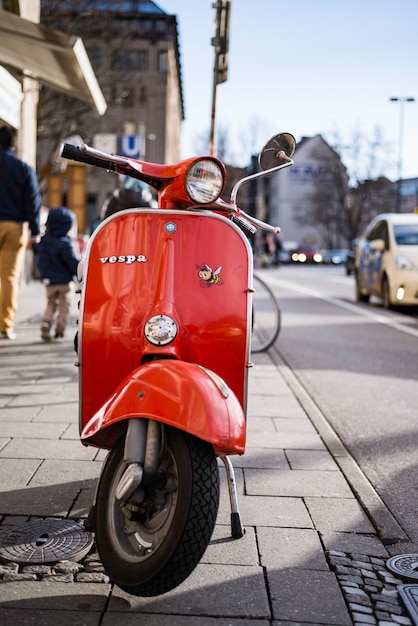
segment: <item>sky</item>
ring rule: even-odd
[[[276,0],[231,0],[228,80],[217,87],[216,108],[216,127],[227,131],[230,161],[237,165],[246,165],[249,161],[248,151],[257,152],[270,137],[278,132],[290,132],[298,139],[320,134],[333,146],[338,141],[348,155],[355,133],[360,133],[368,146],[373,140],[377,129],[380,134],[380,145],[385,148],[383,161],[379,161],[379,173],[395,180],[400,172],[402,178],[418,177],[418,0]],[[182,134],[182,159],[202,152],[203,138],[209,135],[211,117],[214,53],[211,40],[215,33],[215,17],[214,0],[156,0],[156,4],[167,13],[177,15],[185,115]],[[416,102],[390,102],[391,97],[403,98],[414,97]]]

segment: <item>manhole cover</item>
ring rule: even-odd
[[[401,577],[416,580],[418,580],[418,554],[407,554],[399,555],[392,557],[387,560],[386,565],[389,569],[397,575]]]
[[[0,558],[19,563],[52,563],[67,559],[77,561],[87,554],[93,543],[93,537],[79,524],[71,520],[49,519],[30,521],[0,529]]]
[[[401,598],[413,622],[417,626],[418,622],[418,585],[410,584],[406,584],[402,585],[398,585],[397,588],[399,592]]]

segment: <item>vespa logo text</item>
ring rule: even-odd
[[[100,260],[102,264],[110,263],[111,264],[119,263],[132,264],[136,262],[143,263],[147,262],[147,257],[143,255],[122,255],[120,256],[101,257]]]

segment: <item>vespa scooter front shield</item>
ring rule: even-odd
[[[191,212],[150,209],[135,209],[121,212],[104,221],[90,239],[86,253],[79,326],[80,396],[80,433],[88,423],[110,400],[123,381],[149,361],[170,359],[200,366],[218,375],[237,398],[245,414],[251,308],[249,290],[251,285],[252,265],[251,251],[247,238],[230,220],[211,212]],[[176,336],[164,345],[148,342],[146,335],[146,322],[155,315],[167,315],[176,326]]]

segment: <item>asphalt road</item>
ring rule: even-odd
[[[257,270],[276,292],[282,309],[282,326],[277,345],[278,350],[324,415],[411,541],[410,550],[418,553],[418,312],[394,312],[384,310],[377,298],[366,305],[356,303],[354,295],[354,278],[346,276],[343,266],[305,266],[285,265],[277,269]]]

